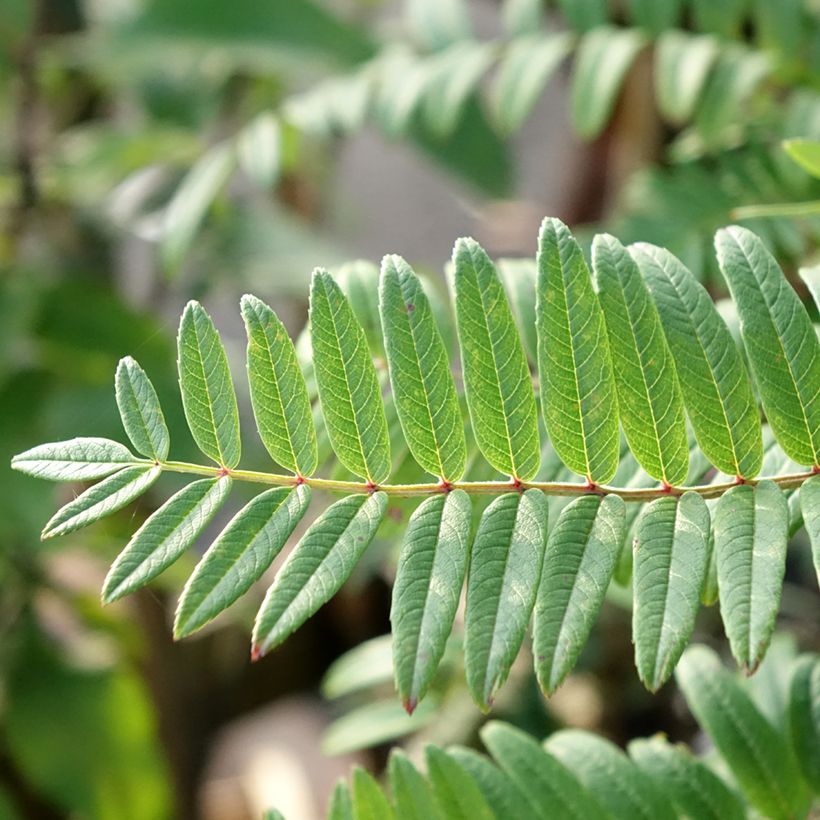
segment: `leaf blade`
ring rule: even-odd
[[[333,448],[340,462],[352,472],[375,484],[383,482],[390,474],[390,449],[386,418],[376,371],[367,348],[364,332],[355,317],[348,301],[330,274],[321,269],[315,269],[311,283],[310,320],[315,372],[324,419]]]
[[[385,256],[382,263],[379,292],[379,305],[384,333],[384,340],[392,388],[400,423],[412,455],[422,468],[443,480],[456,481],[463,475],[466,459],[466,444],[463,425],[454,383],[446,351],[429,303],[420,281],[408,264],[400,256]]]
[[[224,349],[211,319],[199,303],[191,301],[186,306],[180,323],[178,337],[178,359],[179,381],[185,415],[194,440],[201,451],[218,464],[229,469],[236,467],[239,462],[241,450],[237,401]]]
[[[164,461],[168,455],[170,444],[170,437],[157,395],[153,385],[144,371],[134,359],[129,356],[120,360],[115,374],[115,388],[116,398],[123,425],[128,436],[137,451],[144,456],[159,461]]]
[[[82,437],[69,440],[40,445],[14,456],[11,462],[12,468],[31,476],[53,481],[84,481],[104,478],[121,469],[139,462],[124,446],[112,440],[92,437]]]
[[[472,239],[459,239],[454,248],[456,322],[458,331],[466,396],[476,440],[487,461],[498,470],[521,480],[530,480],[537,471],[541,459],[535,400],[525,355],[504,290],[494,266],[484,250]]]
[[[298,475],[309,476],[316,470],[318,459],[317,441],[306,384],[301,372],[293,343],[275,313],[264,302],[247,293],[241,300],[241,310],[248,338],[247,365],[251,401],[259,433],[264,445],[274,461]]]

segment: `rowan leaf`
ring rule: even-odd
[[[89,437],[82,437],[64,441],[40,445],[13,457],[11,463],[13,468],[28,475],[53,481],[88,481],[106,477],[128,466],[139,464],[139,460],[134,457],[127,448],[117,442],[108,439]]]
[[[485,711],[491,707],[495,694],[504,682],[519,650],[534,606],[547,538],[548,506],[545,496],[540,490],[531,489],[523,493],[509,493],[496,498],[483,513],[473,544],[468,578],[465,623],[465,662],[468,686],[477,704]]]
[[[146,457],[158,461],[164,461],[169,453],[170,439],[163,413],[154,387],[144,371],[132,357],[121,358],[116,371],[115,382],[116,398],[123,426],[136,451]]]
[[[318,458],[317,443],[306,384],[301,372],[293,343],[282,323],[271,309],[255,296],[245,294],[241,301],[241,309],[248,337],[247,366],[251,400],[260,438],[274,461],[298,475],[309,476],[316,470]]]
[[[434,797],[428,783],[400,748],[395,747],[391,750],[388,766],[389,779],[397,820],[446,820]]]
[[[471,508],[470,498],[463,490],[456,490],[444,495],[434,496],[424,501],[415,511],[408,522],[400,555],[392,595],[391,618],[395,675],[398,692],[408,711],[412,711],[425,694],[442,658],[458,607],[468,561]]]
[[[454,481],[463,476],[466,460],[466,446],[464,428],[448,357],[429,302],[420,281],[407,263],[399,256],[386,256],[382,263],[380,287],[380,309],[392,389],[399,420],[412,455],[422,468],[443,480]]]
[[[800,503],[804,525],[810,541],[814,566],[818,580],[820,584],[820,476],[815,476],[804,482],[800,489]]]
[[[348,301],[329,273],[321,269],[315,269],[311,285],[310,314],[313,360],[323,415],[332,446],[340,462],[353,473],[375,484],[383,483],[390,474],[390,446],[383,402],[377,375],[367,345],[364,332],[355,317]]]
[[[596,483],[605,483],[613,477],[618,466],[619,440],[616,388],[603,314],[593,289],[588,268],[576,240],[560,220],[547,218],[542,224],[539,236],[536,317],[538,338],[538,363],[542,410],[552,445],[564,463],[574,472]]]
[[[175,614],[174,633],[177,638],[187,636],[209,622],[247,591],[269,567],[305,513],[310,502],[311,492],[307,484],[294,488],[274,488],[261,493],[234,516],[200,560],[184,588]]]
[[[221,466],[231,469],[239,464],[241,449],[237,401],[224,349],[211,319],[199,303],[191,300],[186,307],[181,320],[178,336],[178,357],[179,381],[185,415],[194,440],[202,452]]]
[[[455,307],[465,389],[474,434],[480,450],[491,465],[501,472],[522,480],[530,480],[536,473],[541,459],[535,399],[525,355],[502,284],[486,252],[473,239],[459,239],[452,254],[455,271]]]
[[[808,654],[800,657],[795,664],[791,677],[789,707],[789,724],[797,759],[804,777],[815,793],[820,792],[820,657],[816,654]]]
[[[495,816],[474,779],[455,759],[436,746],[426,745],[425,752],[429,779],[436,797],[448,820],[492,820]]]
[[[373,538],[386,511],[387,495],[381,491],[368,495],[351,495],[333,504],[310,527],[279,571],[265,598],[256,618],[253,633],[254,657],[263,655],[286,638],[333,596],[347,579],[361,556]]]

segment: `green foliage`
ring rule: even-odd
[[[179,377],[184,407],[194,440],[217,466],[167,460],[168,437],[159,403],[145,373],[129,358],[117,368],[117,396],[124,426],[142,458],[109,439],[84,438],[36,447],[14,458],[13,467],[31,475],[73,481],[104,479],[64,507],[46,527],[45,536],[71,531],[112,512],[148,489],[161,471],[196,477],[143,523],[115,562],[103,587],[103,601],[111,601],[149,582],[190,548],[238,482],[267,486],[229,521],[198,564],[181,595],[175,627],[178,638],[204,626],[251,588],[267,571],[320,490],[344,494],[314,519],[276,574],[255,621],[252,655],[257,658],[279,644],[341,588],[378,532],[395,535],[410,498],[424,498],[404,529],[391,610],[395,684],[409,713],[431,688],[446,653],[466,575],[464,667],[471,694],[487,710],[507,677],[534,617],[534,664],[542,690],[552,694],[572,669],[586,642],[612,580],[628,583],[634,555],[633,634],[638,675],[652,691],[668,680],[692,633],[701,600],[718,600],[733,656],[749,672],[761,662],[771,639],[782,587],[788,534],[799,526],[801,505],[808,533],[818,553],[815,439],[820,436],[816,336],[804,308],[758,237],[734,227],[717,235],[720,264],[737,300],[742,335],[768,423],[761,429],[749,375],[720,314],[680,260],[652,246],[625,248],[609,235],[592,241],[597,293],[578,244],[566,226],[548,218],[542,226],[537,264],[505,265],[514,311],[492,261],[474,240],[458,240],[454,253],[455,318],[472,436],[464,437],[462,406],[443,339],[453,323],[403,259],[387,256],[379,274],[365,263],[347,268],[342,278],[350,298],[328,272],[316,270],[312,285],[310,338],[296,350],[270,307],[244,296],[251,401],[262,441],[287,474],[240,470],[237,404],[225,355],[213,324],[197,302],[187,305],[180,328]],[[332,742],[341,749],[375,712],[383,716],[382,739],[431,719],[426,708],[407,721],[394,702],[378,701],[351,717]],[[538,361],[542,413],[549,439],[541,453],[536,389],[515,318],[528,325],[529,350]],[[685,412],[703,449],[685,437]],[[317,440],[312,421],[320,408],[325,423]],[[389,680],[386,654],[377,674]],[[471,539],[474,508],[479,526]],[[437,478],[424,484],[423,470]]]
[[[797,755],[813,766],[817,757],[817,695],[820,665],[816,656],[783,657],[784,664],[774,674],[793,683],[786,702],[776,707],[771,718],[765,716],[740,683],[722,667],[714,651],[695,645],[685,652],[678,668],[678,678],[688,706],[717,749],[699,757],[682,744],[673,744],[661,735],[629,742],[626,754],[609,741],[581,729],[559,730],[541,744],[519,729],[491,720],[479,733],[491,757],[459,746],[444,748],[426,746],[426,776],[402,753],[393,752],[389,767],[391,797],[363,793],[361,809],[347,796],[347,814],[337,813],[343,786],[336,790],[328,817],[352,817],[377,801],[387,817],[393,811],[398,818],[442,817],[547,818],[674,818],[683,816],[708,820],[739,819],[758,814],[772,818],[805,817],[810,796],[820,794],[811,769],[799,769]],[[796,735],[783,720],[790,714]],[[369,789],[379,789],[375,781],[367,780]],[[354,789],[360,773],[353,772]]]

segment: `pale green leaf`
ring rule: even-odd
[[[814,566],[818,580],[820,584],[820,476],[814,476],[801,486],[799,496],[804,525],[810,541]]]
[[[465,747],[454,746],[447,749],[448,755],[470,774],[497,818],[526,818],[530,813],[528,802],[516,784],[484,755]]]
[[[550,532],[535,606],[533,651],[539,684],[547,694],[552,694],[571,670],[588,638],[606,594],[625,536],[625,505],[622,499],[613,495],[602,497],[589,495],[578,499],[565,506]]]
[[[738,783],[752,804],[767,817],[786,820],[797,815],[803,799],[803,789],[796,770],[796,762],[785,738],[768,723],[736,681],[721,665],[716,653],[703,646],[692,646],[685,652],[678,666],[676,678],[690,709],[700,724],[707,730]]]
[[[164,265],[173,272],[180,266],[206,214],[219,192],[233,173],[236,163],[236,154],[232,145],[220,144],[208,150],[185,175],[165,210],[162,225],[161,252]]]
[[[506,289],[514,316],[516,320],[527,356],[530,362],[537,366],[536,296],[537,267],[533,258],[525,259],[502,259],[498,261],[498,269]]]
[[[282,138],[280,120],[270,111],[260,113],[239,133],[236,147],[239,166],[250,179],[262,188],[270,188],[278,179],[281,164]]]
[[[489,721],[480,732],[482,740],[496,761],[524,794],[530,805],[531,817],[552,820],[556,817],[579,820],[588,820],[592,818],[610,818],[610,814],[568,769],[552,755],[548,753],[532,738],[519,729],[496,721]]]
[[[637,30],[602,26],[586,32],[581,42],[573,71],[571,86],[571,115],[574,128],[582,138],[591,139],[599,135],[607,124],[626,75],[644,42],[642,35]]]
[[[347,298],[354,315],[364,331],[371,354],[375,358],[384,358],[383,334],[379,306],[379,268],[368,260],[356,260],[340,266],[335,278]]]
[[[437,50],[457,41],[470,36],[470,24],[467,0],[407,0],[404,5],[408,25],[416,40],[431,50]]]
[[[678,24],[681,12],[682,0],[628,0],[629,12],[632,22],[654,35],[656,35],[669,29],[673,29]]]
[[[564,32],[552,32],[545,34],[534,34],[517,38],[510,44],[501,61],[491,91],[492,113],[502,132],[510,134],[519,129],[531,113],[545,86],[571,50],[572,42],[571,36]]]
[[[510,493],[498,497],[488,506],[481,518],[472,548],[467,588],[465,624],[465,662],[468,685],[475,700],[482,709],[490,709],[496,692],[504,682],[519,650],[534,606],[546,544],[548,525],[548,504],[542,491],[533,489],[522,493]]]
[[[735,226],[717,232],[715,241],[721,270],[730,288],[739,313],[743,339],[767,419],[779,443],[792,459],[802,465],[820,465],[820,346],[808,314],[774,259],[759,238],[746,229]]]
[[[428,745],[424,748],[429,778],[435,795],[448,820],[493,820],[494,816],[493,812],[473,778],[455,759],[436,746]]]
[[[671,30],[662,33],[658,39],[655,52],[654,79],[658,106],[664,117],[674,124],[683,124],[691,119],[708,76],[719,53],[719,42],[711,35],[694,35],[683,31]]]
[[[589,271],[578,244],[568,229],[559,219],[544,219],[539,236],[537,298],[536,305],[541,406],[553,447],[566,465],[573,471],[595,483],[605,483],[613,477],[618,466],[619,440],[616,388],[603,314],[592,285]]]
[[[274,461],[298,475],[309,476],[315,471],[317,464],[317,442],[306,385],[300,369],[293,343],[282,323],[270,308],[254,296],[244,295],[241,301],[241,309],[248,337],[247,364],[251,400],[258,429],[263,443]]]
[[[501,12],[504,32],[511,37],[521,37],[541,28],[541,22],[543,7],[542,0],[504,0]]]
[[[314,367],[323,414],[332,446],[340,462],[353,473],[375,484],[385,481],[390,474],[390,448],[386,418],[377,374],[367,346],[364,332],[340,288],[325,270],[315,269],[312,280],[310,303],[310,317]]]
[[[641,769],[651,776],[658,786],[676,805],[678,811],[690,818],[701,820],[746,820],[747,814],[742,802],[715,773],[694,756],[688,748],[682,745],[673,745],[660,735],[652,738],[632,741],[628,746],[629,755]]]
[[[387,798],[379,785],[372,775],[364,769],[358,766],[353,769],[351,780],[351,791],[353,816],[354,820],[391,820],[395,815]]]
[[[178,358],[179,380],[185,415],[194,440],[202,452],[221,466],[231,469],[239,464],[241,449],[237,401],[224,349],[211,319],[199,303],[192,301],[187,304],[180,323],[178,338]]]
[[[351,797],[347,784],[341,779],[334,788],[328,808],[327,815],[327,820],[353,820],[354,817]]]
[[[666,250],[647,244],[630,246],[630,252],[636,261],[653,296],[675,363],[687,412],[700,448],[712,464],[727,475],[754,478],[760,470],[763,454],[759,412],[744,363],[730,333],[706,290],[680,261]]]
[[[311,526],[281,568],[267,594],[257,616],[253,633],[254,654],[259,657],[284,640],[333,596],[347,579],[366,548],[373,538],[386,511],[387,495],[381,491],[368,495],[351,495],[337,502],[323,513]]]
[[[789,712],[790,728],[797,759],[805,779],[816,793],[820,793],[820,656],[814,654],[801,656],[795,665],[791,678]]]
[[[159,461],[166,460],[170,444],[168,431],[155,389],[144,371],[132,357],[126,357],[119,361],[115,378],[116,399],[124,428],[135,449],[144,456]]]
[[[811,294],[812,298],[820,310],[820,266],[816,265],[811,267],[803,267],[798,270],[799,275]]]
[[[735,659],[747,672],[753,672],[763,658],[771,638],[780,601],[784,576],[790,512],[784,494],[774,482],[766,480],[756,486],[740,485],[732,488],[720,497],[714,510],[714,548],[716,552],[720,606],[723,622]]]
[[[536,474],[541,459],[535,398],[525,355],[504,290],[494,266],[484,250],[473,239],[459,239],[452,254],[455,271],[455,305],[465,390],[474,434],[479,447],[489,463],[502,473],[528,481]]]
[[[432,793],[430,786],[401,749],[394,747],[391,752],[388,764],[388,774],[397,820],[444,820],[444,816]]]
[[[626,820],[674,820],[677,816],[667,796],[649,776],[635,766],[620,749],[610,742],[589,732],[576,729],[566,729],[552,734],[544,744],[544,748],[566,766],[598,799],[602,800],[612,816]]]
[[[820,141],[807,139],[795,139],[783,140],[782,145],[788,156],[815,178],[820,178]]]
[[[635,644],[636,664],[640,678],[651,691],[657,690],[670,676],[693,631],[708,566],[709,512],[705,502],[698,494],[688,492],[679,498],[671,497],[657,499],[645,508],[636,526],[634,549],[634,584],[633,639]]]
[[[41,537],[45,539],[66,534],[86,526],[122,508],[141,495],[154,483],[161,473],[161,468],[142,466],[125,468],[91,487],[59,510],[44,527]]]
[[[108,439],[89,437],[82,437],[64,441],[39,445],[13,457],[11,463],[12,468],[28,475],[53,481],[87,481],[106,477],[117,471],[138,461],[127,448],[117,442]]]
[[[463,491],[456,490],[444,495],[434,496],[424,501],[411,516],[404,537],[393,588],[391,614],[395,675],[398,692],[407,709],[411,711],[425,694],[442,658],[458,606],[468,561],[471,509],[470,497]]]
[[[391,636],[387,634],[359,643],[335,660],[327,669],[321,683],[321,691],[324,698],[333,699],[391,682],[393,678],[393,670],[391,644]]]
[[[231,479],[227,477],[216,479],[205,479],[191,483],[173,496],[144,522],[114,562],[103,584],[102,601],[109,603],[146,584],[174,562],[189,548],[211,520],[225,500],[231,487]]]
[[[412,455],[422,468],[443,480],[455,481],[463,476],[466,459],[466,445],[462,418],[447,354],[430,305],[420,281],[406,262],[399,256],[386,256],[381,264],[380,305],[386,351],[393,394],[400,423]]]
[[[668,485],[677,485],[685,480],[689,469],[687,436],[682,395],[669,346],[665,338],[660,318],[635,261],[619,241],[608,235],[597,235],[593,243],[593,260],[595,279],[607,327],[616,381],[619,413],[627,441],[637,460],[648,474]]]
[[[307,484],[294,488],[275,488],[261,493],[242,509],[226,526],[202,558],[187,582],[180,598],[175,618],[174,633],[177,638],[188,635],[205,625],[247,591],[269,567],[305,513],[310,502],[311,492]]]

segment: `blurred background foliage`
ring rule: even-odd
[[[666,245],[722,296],[711,251],[712,233],[746,205],[798,203],[820,197],[820,184],[786,156],[780,140],[820,133],[820,5],[814,0],[406,0],[2,0],[0,24],[0,437],[5,455],[0,480],[0,818],[244,818],[274,803],[290,818],[315,818],[323,809],[333,781],[355,758],[379,771],[388,741],[415,731],[411,744],[474,741],[481,721],[462,684],[455,650],[427,702],[409,720],[393,696],[386,639],[393,554],[378,543],[342,593],[271,658],[251,667],[246,652],[254,595],[196,638],[174,645],[169,628],[176,592],[195,559],[120,604],[101,610],[97,594],[107,566],[134,525],[168,494],[161,483],[134,508],[56,543],[40,544],[39,530],[57,504],[75,491],[11,474],[8,457],[36,443],[89,434],[121,438],[111,384],[117,359],[133,353],[152,376],[168,418],[177,459],[193,455],[175,385],[173,338],[177,315],[189,297],[203,299],[224,331],[229,353],[243,348],[236,303],[246,290],[271,302],[296,336],[304,323],[310,269],[397,251],[439,280],[454,238],[473,233],[495,256],[532,256],[540,217],[555,214],[590,236],[593,229]],[[595,729],[620,742],[660,729],[697,743],[696,727],[671,683],[655,698],[640,689],[629,652],[629,616],[615,590],[574,675],[547,705],[522,658],[495,713],[541,736],[563,724]],[[781,620],[803,649],[818,648],[818,595],[800,534],[789,567]],[[766,238],[789,272],[814,260],[820,221],[810,210],[798,216],[750,217],[743,222]],[[703,611],[697,637],[708,643],[721,630],[714,611]],[[261,447],[248,441],[246,466],[265,465]],[[514,290],[517,267],[510,262],[504,274]]]

